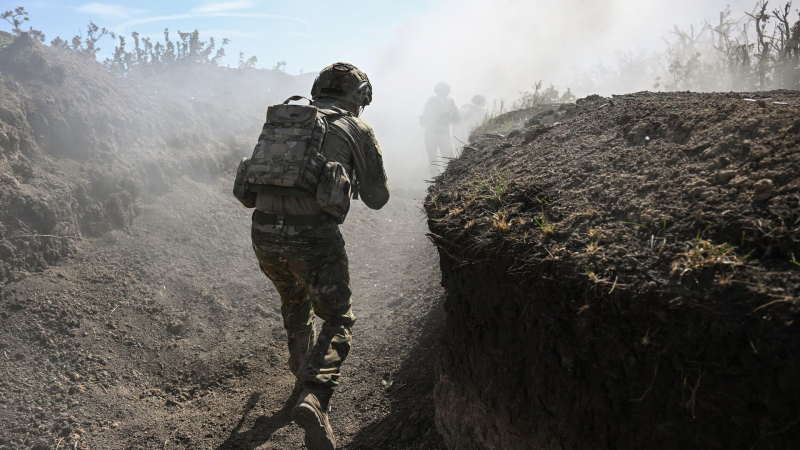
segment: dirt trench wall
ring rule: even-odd
[[[235,168],[236,160],[250,151],[252,135],[257,135],[265,107],[295,89],[296,81],[287,74],[256,71],[241,74],[217,67],[183,68],[177,73],[144,80],[117,79],[91,57],[45,46],[25,35],[0,50],[0,283],[20,278],[28,272],[40,270],[75,252],[77,240],[129,226],[138,213],[140,199],[145,193],[164,194],[177,177],[188,176],[204,181]],[[192,83],[175,81],[191,79]]]
[[[431,187],[425,205],[432,240],[439,248],[447,315],[436,389],[437,427],[451,449],[624,449],[663,448],[788,449],[800,443],[800,313],[800,268],[790,255],[798,246],[800,184],[790,174],[799,156],[796,111],[773,109],[787,104],[800,105],[797,96],[778,92],[760,94],[763,98],[777,97],[781,105],[743,101],[749,95],[683,94],[638,94],[611,99],[593,98],[562,108],[557,115],[505,136],[492,136],[474,143]],[[769,193],[758,187],[767,174],[771,177]]]
[[[527,281],[507,274],[509,266],[495,263],[461,267],[446,255],[442,256],[443,284],[447,290],[447,319],[443,349],[439,358],[436,394],[437,426],[451,449],[531,449],[752,448],[789,448],[798,440],[798,431],[788,427],[797,411],[798,341],[796,326],[787,329],[765,326],[756,319],[744,320],[734,330],[718,323],[718,313],[653,307],[660,299],[644,295],[612,297],[617,310],[575,312],[583,305],[584,290],[565,287],[555,274],[568,274],[576,268],[551,266]],[[725,299],[732,302],[746,302],[746,294]]]

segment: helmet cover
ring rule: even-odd
[[[313,100],[322,97],[331,97],[341,99],[360,107],[366,106],[370,104],[372,100],[372,86],[366,74],[351,64],[342,62],[338,62],[323,69],[317,77],[312,87],[311,94]]]

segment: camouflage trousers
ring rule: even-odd
[[[352,309],[348,262],[343,238],[335,221],[325,218],[321,225],[299,226],[261,224],[254,218],[251,231],[253,247],[262,271],[273,283],[280,295],[282,304],[281,309],[284,325],[287,332],[290,355],[289,366],[299,381],[336,387],[340,376],[340,367],[350,350],[351,338],[351,329],[355,319]],[[315,342],[313,336],[314,314],[325,321]]]

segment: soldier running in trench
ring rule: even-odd
[[[240,164],[233,193],[246,207],[254,207],[251,232],[253,247],[262,271],[274,284],[282,300],[281,312],[288,338],[289,368],[304,388],[292,413],[293,420],[305,430],[305,445],[311,450],[332,450],[337,445],[328,418],[329,403],[340,378],[340,367],[350,351],[352,327],[356,319],[352,310],[350,280],[345,243],[339,229],[349,209],[350,198],[361,198],[370,209],[381,209],[389,200],[389,186],[383,166],[382,153],[371,127],[358,117],[372,99],[372,87],[365,73],[348,63],[336,63],[322,70],[313,84],[309,106],[287,103],[303,98],[298,96],[269,108],[264,128],[251,158],[245,158]],[[313,326],[315,315],[324,321],[319,336],[315,339]]]
[[[449,97],[450,87],[447,83],[441,82],[434,87],[435,96],[430,97],[424,107],[423,113],[420,117],[420,125],[425,128],[425,145],[429,158],[429,165],[431,176],[438,175],[438,170],[434,163],[438,156],[437,152],[441,153],[442,157],[453,158],[453,147],[450,126],[460,123],[460,115],[453,99]]]

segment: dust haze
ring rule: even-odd
[[[668,77],[665,64],[658,73],[646,74],[625,78],[620,76],[619,57],[626,54],[645,56],[664,51],[669,31],[676,25],[682,28],[698,27],[704,19],[714,20],[729,4],[735,18],[753,10],[753,1],[661,1],[615,0],[598,2],[575,0],[557,2],[504,0],[489,2],[474,1],[447,1],[429,15],[413,20],[387,32],[393,37],[365,59],[352,61],[369,73],[374,86],[374,104],[365,111],[363,118],[373,125],[384,149],[387,171],[393,188],[420,193],[425,187],[427,155],[423,147],[423,130],[417,122],[425,100],[433,94],[433,87],[439,80],[448,82],[457,105],[465,104],[476,94],[483,94],[488,100],[488,109],[499,108],[502,100],[506,107],[539,80],[553,85],[562,93],[569,87],[578,97],[592,94],[609,95],[652,89],[657,76]]]
[[[721,11],[729,7],[735,20],[754,9],[754,0],[696,2],[691,0],[665,1],[610,0],[599,2],[568,0],[559,2],[502,0],[491,2],[477,0],[459,1],[444,1],[427,14],[386,30],[382,36],[365,37],[362,47],[331,50],[330,62],[342,60],[351,62],[368,73],[374,87],[374,101],[362,116],[375,130],[383,149],[386,168],[394,194],[417,198],[423,197],[426,186],[428,158],[423,145],[423,131],[418,120],[425,102],[438,81],[448,82],[452,89],[451,96],[458,106],[465,104],[477,93],[486,96],[490,115],[507,111],[512,102],[540,80],[545,87],[551,84],[562,94],[569,88],[578,97],[592,94],[607,95],[650,90],[661,90],[670,78],[665,50],[673,27],[699,29],[704,20],[714,21]],[[249,84],[247,89],[257,94],[251,98],[240,96],[231,104],[240,107],[243,101],[252,117],[247,123],[255,140],[267,105],[255,102],[295,93],[308,94],[314,73],[321,68],[309,68],[290,85],[301,92],[291,92],[273,84]],[[235,86],[235,78],[201,76],[194,80],[188,73],[171,80],[161,80],[189,94],[223,97],[229,92],[245,90]],[[228,48],[230,60],[245,38],[238,36]],[[233,126],[233,135],[247,128],[240,122]],[[271,66],[262,60],[258,66]],[[223,118],[217,125],[230,122]],[[454,139],[455,147],[463,145]]]

